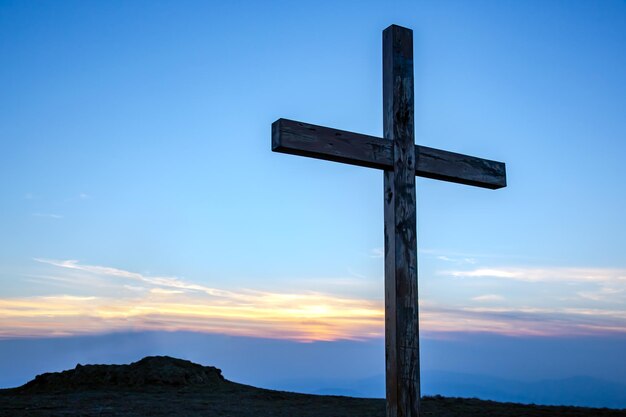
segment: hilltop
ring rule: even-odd
[[[77,365],[74,369],[56,373],[44,373],[21,387],[0,391],[0,416],[123,416],[230,416],[234,417],[253,416],[266,416],[341,417],[346,416],[381,417],[385,415],[385,400],[330,396],[322,396],[267,390],[228,381],[219,369],[165,356],[154,356],[126,365]],[[606,417],[626,417],[626,410],[618,410],[566,407],[538,406],[436,396],[423,398],[423,416],[454,417],[492,416],[499,417],[527,416]]]

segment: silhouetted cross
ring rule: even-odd
[[[505,163],[414,145],[414,95],[412,30],[393,25],[383,31],[383,105],[384,139],[280,118],[272,124],[272,151],[322,159],[384,170],[385,336],[386,356],[386,392],[388,417],[418,417],[420,394],[416,226],[416,202],[415,175],[491,189],[506,187]]]

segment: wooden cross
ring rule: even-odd
[[[418,417],[420,396],[418,307],[417,276],[416,211],[415,175],[424,177],[492,189],[506,187],[505,163],[493,161],[416,145],[414,141],[414,95],[412,30],[394,24],[383,31],[383,105],[384,139],[280,118],[272,124],[272,151],[380,169],[384,171],[384,242],[385,264],[385,329],[387,417]]]

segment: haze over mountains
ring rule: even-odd
[[[128,363],[146,355],[168,355],[217,366],[232,380],[264,388],[317,394],[383,398],[384,394],[384,345],[382,340],[300,343],[288,341],[181,332],[140,332],[111,334],[95,336],[0,340],[0,388],[14,387],[25,383],[37,374],[73,368],[78,363]],[[562,404],[603,407],[626,408],[626,365],[623,360],[623,339],[600,338],[595,342],[574,339],[514,338],[477,335],[450,335],[447,339],[422,338],[422,381],[424,395],[457,396],[540,404]]]
[[[590,377],[582,376],[559,379],[549,379],[527,382],[511,379],[500,378],[477,374],[468,374],[431,370],[422,372],[422,390],[424,395],[443,395],[449,397],[468,397],[529,404],[554,405],[568,405],[592,407],[626,408],[626,385]],[[271,388],[293,390],[297,392],[326,395],[341,395],[368,398],[384,398],[384,373],[367,378],[350,380],[339,379],[331,381],[320,378],[295,378],[277,382]]]
[[[75,368],[59,372],[45,373],[17,388],[0,391],[0,416],[23,416],[34,417],[54,415],[73,416],[124,417],[185,415],[190,417],[213,415],[269,417],[297,416],[302,417],[344,417],[357,415],[363,417],[382,417],[385,413],[385,400],[342,396],[313,395],[263,389],[237,383],[225,378],[220,369],[166,356],[150,356],[129,364],[77,364]],[[550,406],[530,405],[438,396],[422,397],[420,414],[444,417],[475,417],[487,415],[494,417],[517,417],[521,415],[528,417],[624,417],[626,410],[612,410],[605,408],[585,408],[566,406]]]

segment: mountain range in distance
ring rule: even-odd
[[[467,397],[498,401],[544,405],[568,405],[586,407],[626,408],[626,385],[587,376],[580,376],[558,379],[547,379],[535,381],[520,381],[483,375],[459,373],[445,371],[430,370],[421,372],[422,394],[431,396],[438,395],[449,397]],[[337,380],[329,381],[322,378],[299,378],[286,379],[267,384],[271,389],[293,389],[297,392],[326,395],[342,395],[367,398],[383,398],[385,394],[385,378],[382,373],[368,378]]]
[[[166,356],[151,356],[127,365],[77,365],[74,369],[38,375],[35,379],[17,388],[0,390],[0,416],[20,417],[62,415],[68,417],[79,416],[120,416],[124,417],[184,415],[189,417],[222,415],[235,417],[256,416],[344,417],[357,415],[364,417],[383,417],[385,413],[385,399],[365,398],[331,395],[315,395],[263,389],[232,382],[224,377],[220,369]],[[527,405],[461,398],[449,398],[438,395],[423,397],[420,413],[442,417],[475,417],[487,415],[497,417],[511,417],[523,415],[529,417],[626,417],[626,410],[564,406]]]

